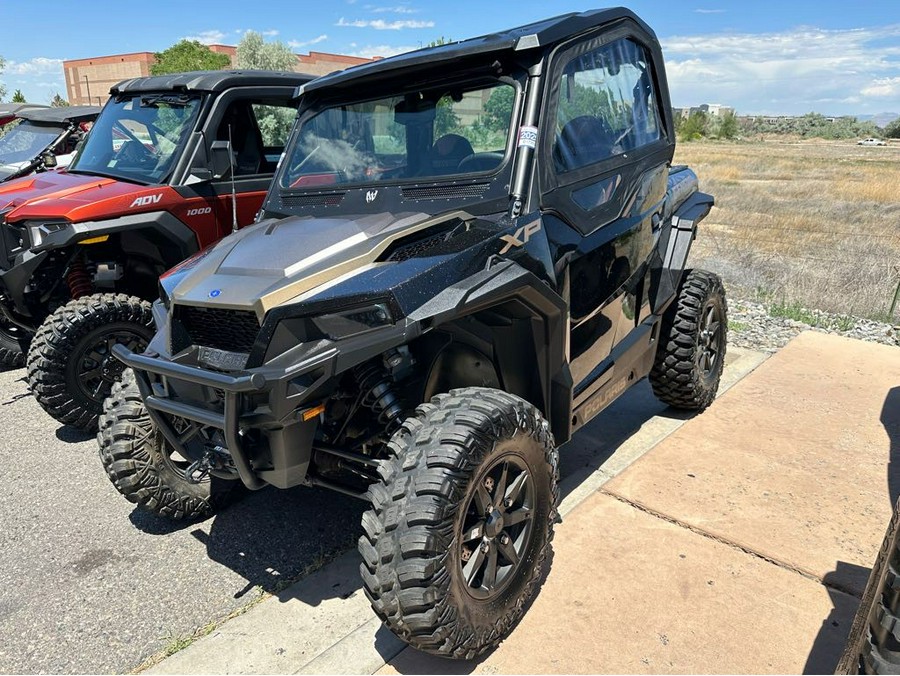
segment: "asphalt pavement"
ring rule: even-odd
[[[94,438],[60,425],[46,415],[29,395],[23,369],[0,372],[0,633],[0,673],[120,673],[130,671],[150,656],[178,640],[252,602],[262,592],[276,592],[339,553],[356,546],[364,503],[322,490],[299,487],[284,492],[269,488],[255,493],[216,516],[197,523],[172,523],[139,510],[114,491],[100,464]],[[636,386],[580,432],[561,451],[561,476],[588,474],[600,467],[619,445],[655,415],[669,415],[644,382]]]

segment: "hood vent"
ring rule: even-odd
[[[406,200],[425,200],[459,198],[480,198],[489,189],[491,184],[488,182],[480,183],[457,185],[443,185],[420,187],[406,187],[401,189],[402,198]]]
[[[346,192],[332,192],[330,193],[287,195],[282,196],[282,203],[287,207],[337,206],[342,202]]]

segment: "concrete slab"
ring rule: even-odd
[[[605,487],[606,491],[713,535],[725,539],[853,593],[861,594],[900,486],[900,349],[817,333],[803,333],[715,403],[711,409],[676,432]]]
[[[210,673],[237,674],[276,673],[372,673],[407,647],[377,621],[361,589],[358,573],[358,554],[354,550],[230,622],[146,671],[153,674]],[[687,421],[687,417],[673,413],[653,398],[648,386],[639,385],[594,420],[561,450],[565,477],[559,486],[564,497],[559,511],[565,516],[603,485]],[[730,349],[720,392],[726,391],[760,365],[768,355],[747,350]]]
[[[558,528],[552,570],[532,607],[510,637],[481,662],[451,662],[406,649],[377,673],[523,673],[832,673],[859,601],[782,567],[639,510],[606,494],[594,494],[577,507]]]

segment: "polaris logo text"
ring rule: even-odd
[[[131,204],[129,208],[152,205],[160,202],[163,194],[157,194],[155,195],[149,195],[141,197],[136,198]]]
[[[541,230],[541,221],[535,221],[518,228],[514,235],[504,235],[500,238],[507,243],[499,252],[501,255],[507,253],[513,247],[523,247],[530,239],[530,237]]]

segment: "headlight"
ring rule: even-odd
[[[30,248],[34,249],[40,247],[46,240],[48,236],[66,229],[70,224],[66,221],[60,222],[25,222],[29,234],[30,244]]]
[[[390,325],[392,321],[391,313],[387,305],[383,303],[378,303],[369,306],[354,308],[310,318],[316,328],[331,339],[336,340]]]

